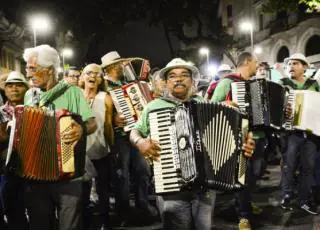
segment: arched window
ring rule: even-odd
[[[313,35],[313,36],[309,38],[306,44],[305,48],[305,52],[306,56],[317,55],[315,54],[320,54],[320,36],[318,35]]]
[[[289,57],[289,50],[286,46],[282,46],[279,50],[277,54],[277,62],[283,62],[285,58]]]

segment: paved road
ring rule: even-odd
[[[308,215],[298,209],[298,208],[292,212],[284,212],[279,206],[280,194],[281,194],[279,186],[280,174],[279,166],[272,166],[268,168],[271,173],[268,180],[260,181],[259,186],[253,197],[254,202],[263,208],[263,212],[258,216],[255,216],[253,224],[253,229],[264,230],[320,230],[319,224],[320,227],[320,215],[316,216]],[[238,226],[236,214],[234,207],[234,199],[232,194],[218,194],[216,202],[214,215],[213,218],[213,230],[231,230],[238,229]],[[145,230],[151,230],[162,229],[161,223],[158,219],[153,225],[121,228],[115,228],[118,229]],[[139,222],[139,219],[143,220],[144,216],[136,217],[136,221]]]

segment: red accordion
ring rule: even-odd
[[[144,82],[133,82],[116,89],[110,91],[111,96],[115,107],[118,113],[124,115],[127,122],[126,126],[124,127],[124,131],[127,132],[131,130],[140,116],[143,109],[145,105],[153,99],[151,91],[148,83]]]
[[[63,134],[71,129],[73,115],[66,110],[55,111],[39,108],[24,106],[15,106],[14,117],[11,129],[9,148],[9,152],[16,155],[16,171],[19,176],[29,179],[48,181],[54,181],[72,178],[76,173],[74,143],[68,144],[61,141]]]
[[[150,64],[148,60],[140,58],[129,58],[125,65],[124,66],[124,75],[127,82],[140,81],[147,81],[149,80],[150,68]]]

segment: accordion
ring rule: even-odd
[[[240,109],[245,112],[248,116],[250,125],[253,129],[258,128],[268,128],[281,129],[285,119],[284,111],[286,98],[286,92],[285,88],[278,84],[264,79],[257,79],[248,81],[234,82],[231,84],[232,96],[232,101],[238,104]]]
[[[317,121],[320,116],[320,94],[319,92],[304,90],[290,90],[288,96],[287,103],[289,103],[292,109],[292,117],[284,122],[284,128],[287,130],[300,130],[309,132],[317,136],[320,136],[320,125]]]
[[[160,161],[153,161],[153,168],[155,184],[155,192],[158,194],[176,192],[180,191],[185,187],[195,182],[202,183],[210,188],[228,191],[239,189],[245,184],[246,160],[242,153],[242,146],[244,134],[247,129],[248,121],[239,110],[222,104],[205,102],[198,102],[192,101],[176,107],[154,110],[149,113],[149,119],[151,139],[158,141],[161,149],[160,154]]]
[[[16,106],[11,126],[7,165],[13,161],[14,167],[17,174],[22,177],[28,179],[46,181],[55,181],[69,179],[79,175],[79,166],[84,167],[84,161],[80,166],[81,156],[75,153],[77,148],[84,148],[81,145],[85,140],[78,141],[75,147],[75,143],[67,144],[61,141],[61,135],[71,129],[72,119],[79,119],[79,116],[73,115],[66,110],[61,110],[57,112],[50,110],[25,106]]]
[[[123,131],[128,132],[134,127],[135,123],[139,118],[144,107],[147,103],[153,99],[151,91],[148,84],[145,82],[133,82],[116,89],[109,91],[113,101],[115,107],[118,113],[124,115],[127,122],[126,126],[125,126]]]
[[[137,80],[140,81],[147,81],[149,80],[150,68],[150,64],[148,60],[140,58],[130,58],[129,57],[128,62],[125,63],[123,68],[124,72],[124,76],[127,82],[132,82]]]

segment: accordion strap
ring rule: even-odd
[[[48,106],[48,105],[52,104],[52,102],[58,98],[67,91],[67,90],[71,85],[64,83],[60,82],[47,93],[49,94],[44,95],[41,99],[39,105],[40,107],[44,106]]]
[[[208,90],[207,91],[208,99],[210,100],[212,97],[217,86],[220,82],[221,80],[225,79],[229,79],[233,81],[234,82],[236,82],[243,81],[243,80],[240,75],[241,74],[237,74],[231,73],[233,74],[230,74],[224,77],[224,78],[214,82],[211,84],[210,85]],[[230,100],[231,98],[231,90],[226,97],[226,100]]]

